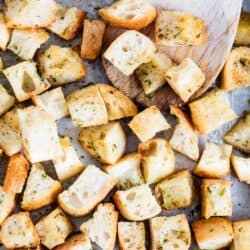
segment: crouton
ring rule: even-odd
[[[33,210],[43,207],[52,203],[56,198],[58,194],[62,191],[62,187],[60,183],[49,176],[46,173],[42,164],[38,163],[32,166],[27,182],[24,192],[23,197],[21,204],[22,209],[30,211]]]
[[[14,93],[20,103],[21,102],[27,100],[33,96],[41,93],[48,89],[50,86],[49,82],[46,80],[42,80],[38,74],[36,66],[36,63],[31,61],[25,61],[9,67],[4,70],[3,72],[10,84],[13,89]]]
[[[143,34],[136,31],[127,31],[114,40],[113,42],[109,47],[104,53],[104,58],[111,62],[115,67],[125,75],[128,76],[132,74],[136,68],[140,66],[141,64],[149,62],[152,58],[156,50],[155,46],[151,40]]]
[[[9,94],[2,84],[0,84],[0,116],[1,116],[6,112],[14,105],[15,101],[15,97]]]
[[[7,46],[11,36],[11,29],[9,29],[6,23],[5,18],[3,14],[4,13],[0,13],[0,31],[1,35],[0,40],[0,49],[4,51],[7,49]]]
[[[151,250],[166,249],[173,249],[188,250],[191,244],[191,233],[188,221],[185,214],[179,214],[179,215],[168,217],[156,217],[149,220],[151,240]]]
[[[83,216],[87,214],[94,209],[97,204],[102,201],[114,186],[116,185],[117,181],[112,176],[107,174],[96,167],[91,165],[85,169],[72,185],[58,196],[58,201],[60,206],[64,211],[73,216]]]
[[[105,32],[106,24],[102,21],[97,19],[93,20],[86,19],[85,21],[84,19],[84,24],[82,37],[81,52],[81,57],[84,58],[91,60],[95,60],[99,55],[101,51],[103,38]]]
[[[112,121],[115,120],[136,115],[138,113],[137,106],[125,95],[121,92],[119,91],[115,88],[107,84],[97,84],[97,86],[102,96],[107,108],[108,116],[108,120]]]
[[[179,65],[171,67],[166,73],[165,75],[166,79],[170,86],[183,101],[183,102],[187,102],[190,98],[203,84],[205,80],[205,75],[196,63],[190,58],[185,58]]]
[[[224,124],[237,118],[237,116],[233,110],[231,109],[229,101],[225,93],[218,89],[216,89],[211,91],[203,97],[190,103],[189,106],[193,123],[199,132],[203,135],[205,135],[213,131]]]
[[[60,143],[63,151],[62,155],[52,160],[58,177],[60,181],[64,181],[69,178],[75,175],[80,173],[84,168],[83,164],[82,164],[77,155],[75,150],[70,141],[69,137],[65,136],[64,137],[60,137]]]
[[[119,122],[110,122],[109,124],[103,125],[93,127],[83,128],[79,134],[78,139],[84,149],[91,155],[102,162],[108,164],[113,164],[119,160],[125,152],[126,144],[126,137],[122,127]]]
[[[123,191],[118,191],[114,194],[113,199],[122,216],[128,220],[137,221],[142,221],[151,218],[155,216],[161,212],[161,209],[159,205],[156,200],[155,196],[153,195],[149,185],[145,184],[142,185],[133,187],[127,190]]]
[[[14,28],[16,27],[21,28],[29,28],[48,27],[55,19],[56,4],[54,0],[29,0],[25,1],[14,0],[10,1],[6,1],[4,8],[4,13],[6,20],[7,26]]]
[[[9,44],[7,48],[24,60],[32,60],[38,48],[39,49],[41,45],[41,44],[45,43],[49,38],[49,34],[45,31],[42,29],[14,29],[12,33],[11,39]]]
[[[47,215],[42,218],[35,226],[40,238],[42,244],[45,246],[49,249],[51,249],[65,242],[66,239],[69,234],[73,231],[73,227],[70,221],[60,208],[56,208],[51,212]]]
[[[136,250],[134,249],[142,250],[146,250],[146,235],[145,226],[143,222],[118,222],[118,237],[120,249],[125,250]]]
[[[69,40],[75,38],[75,37],[80,29],[81,29],[83,20],[85,16],[85,12],[75,7],[67,8],[62,5],[58,4],[56,4],[56,19],[48,28],[49,30],[65,40]]]
[[[220,178],[230,174],[230,158],[232,151],[232,147],[231,145],[223,144],[219,144],[211,142],[207,142],[205,146],[205,148],[199,161],[196,167],[193,172],[197,175],[203,177],[207,177]]]
[[[32,99],[33,103],[37,106],[46,111],[53,116],[55,120],[57,120],[69,115],[69,113],[65,98],[61,86],[57,88],[53,89],[42,94],[37,96],[33,96]]]
[[[0,147],[0,160],[3,155],[3,151]]]
[[[233,222],[234,239],[232,245],[232,249],[235,250],[246,250],[250,249],[250,240],[249,242],[250,234],[250,220],[240,220],[242,221],[237,221]]]
[[[138,146],[138,153],[141,154],[141,165],[143,173],[146,183],[155,183],[161,180],[172,173],[175,168],[175,156],[173,151],[167,140],[163,138],[157,138],[149,141],[145,143],[140,143]]]
[[[231,156],[231,161],[234,171],[236,174],[238,178],[241,182],[247,182],[245,183],[250,184],[250,158],[244,158],[234,155]]]
[[[229,246],[233,239],[233,230],[231,222],[227,219],[223,218],[215,217],[207,220],[205,219],[201,219],[196,221],[192,223],[192,229],[193,229],[196,241],[200,249],[212,250],[217,249],[221,249],[221,248]]]
[[[28,212],[21,212],[14,214],[7,218],[2,225],[1,230],[1,236],[2,242],[6,248],[25,248],[34,247],[40,244],[40,240],[37,232]]]
[[[143,88],[146,95],[150,95],[165,84],[166,82],[165,78],[165,74],[170,68],[174,66],[174,64],[171,59],[164,54],[159,52],[155,54],[150,62],[140,65],[136,71],[136,75],[140,82]]]
[[[62,151],[57,130],[57,126],[52,116],[45,111],[39,108],[40,107],[31,106],[24,109],[18,109],[18,114],[19,124],[22,136],[22,140],[24,149],[24,153],[31,163],[35,163],[55,159],[59,155],[61,155]]]
[[[88,220],[82,224],[81,223],[80,230],[86,235],[102,249],[105,250],[113,250],[115,245],[117,229],[118,213],[115,209],[114,205],[111,203],[102,203],[104,204],[99,204],[96,210],[93,215],[93,217]]]
[[[28,161],[23,155],[19,153],[10,157],[7,168],[4,180],[4,189],[6,192],[15,193],[21,193],[23,189],[26,179],[28,175],[29,167],[29,163]]]
[[[245,12],[242,10],[238,27],[234,43],[236,45],[250,45],[250,32],[249,28],[250,20],[250,16],[249,12]]]
[[[227,143],[231,145],[238,150],[248,154],[250,153],[250,113],[249,113],[244,117],[243,117],[228,131],[226,133],[223,137],[223,140]]]
[[[0,71],[1,73],[4,69],[4,63],[1,56],[0,59]]]
[[[155,136],[155,134],[161,131],[166,130],[170,128],[170,126],[160,111],[156,106],[151,106],[138,114],[134,117],[133,118],[128,125],[137,136],[142,142],[145,142],[149,140]]]
[[[79,127],[84,127],[95,126],[109,123],[108,122],[108,115],[106,106],[104,101],[99,90],[95,84],[94,86],[90,86],[83,88],[79,90],[76,90],[69,94],[66,99],[69,110],[72,120],[74,126]]]
[[[232,210],[231,189],[231,182],[226,180],[212,179],[203,179],[201,183],[201,212],[202,216],[206,218],[207,219],[211,217],[212,216],[231,216],[232,214]]]
[[[156,185],[155,190],[156,195],[163,208],[167,210],[172,210],[180,208],[184,208],[190,206],[192,202],[194,199],[194,187],[193,178],[191,174],[188,170],[182,170],[168,177],[161,182]]]
[[[229,91],[238,88],[242,88],[250,86],[250,48],[246,47],[237,47],[239,48],[234,48],[231,52],[225,64],[222,72],[221,87],[224,90]]]
[[[112,165],[104,166],[103,169],[108,173],[116,178],[118,182],[117,184],[117,188],[120,189],[128,189],[134,186],[140,185],[144,183],[144,180],[141,171],[140,167],[141,159],[141,155],[136,153],[130,153],[125,156],[119,160],[119,161]]]
[[[158,15],[157,20],[156,18],[155,39],[157,44],[165,46],[171,46],[192,45],[204,45],[206,42],[206,30],[204,21],[200,18],[191,14],[182,12],[165,10],[161,10]]]

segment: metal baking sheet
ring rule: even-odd
[[[232,220],[250,218],[250,185],[240,183],[233,174],[229,177],[233,183],[232,188],[233,212]],[[75,148],[81,160],[85,166],[91,163],[101,167],[100,163],[85,153],[77,141],[77,136],[80,130],[73,127],[70,118],[65,118],[58,121],[58,129],[60,135],[68,135],[72,141]],[[63,87],[65,95],[71,91],[87,85],[92,82],[97,83],[103,82],[108,83],[100,59],[96,60],[98,61],[92,62],[85,61],[88,68],[88,76],[82,81],[74,84],[70,84]],[[59,0],[57,1],[67,6],[75,6],[87,11],[89,18],[97,18],[97,10],[103,6],[111,4],[114,0]],[[246,88],[244,89],[236,90],[229,94],[230,101],[233,108],[240,117],[244,111],[250,111],[250,88]],[[200,217],[199,186],[199,178],[195,177],[195,181],[197,190],[197,198],[189,208],[176,210],[172,212],[163,212],[162,215],[172,215],[181,213],[185,213],[187,215],[190,222]],[[201,137],[200,141],[201,149],[206,141],[222,142],[221,137],[232,125],[234,123],[229,123],[206,137]],[[52,34],[48,42],[42,46],[43,50],[51,44],[57,44],[61,46],[79,46],[81,41],[80,34],[78,38],[68,42],[64,41]],[[138,142],[138,140],[130,131],[126,124],[128,120],[122,121],[127,135],[127,152],[131,152],[136,151]],[[192,169],[194,166],[194,162],[183,156],[177,153],[176,154],[176,169],[187,168]],[[6,67],[16,64],[20,61],[15,55],[8,51],[6,52],[0,52],[0,56],[2,57]],[[43,215],[45,215],[57,206],[54,203],[53,205],[40,209],[30,213],[35,224]],[[7,162],[7,157],[3,157],[0,161],[0,182],[2,184]],[[75,231],[79,231],[79,225],[91,215],[83,218],[76,218],[70,217],[75,227]],[[56,177],[52,164],[49,162],[45,162],[46,169],[52,177]],[[9,84],[2,74],[0,74],[0,82],[2,83],[11,91]],[[165,114],[168,122],[174,126],[175,122],[175,119],[167,114]],[[172,133],[172,129],[168,131],[160,134],[161,136],[169,138]],[[250,0],[244,0],[244,9],[250,10]],[[66,188],[76,179],[74,177],[62,185]],[[198,249],[193,242],[191,249],[194,250]],[[0,0],[0,8],[2,8],[4,0]],[[110,201],[111,194],[105,201]],[[15,211],[19,211],[20,209],[18,205]],[[0,250],[6,249],[4,247],[0,247]],[[21,197],[20,195],[18,202],[19,205]],[[96,250],[97,246],[93,246]],[[119,249],[117,245],[115,249]],[[149,249],[149,244],[146,248]]]

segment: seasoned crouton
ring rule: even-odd
[[[6,23],[5,18],[3,14],[4,13],[0,13],[0,34],[1,32],[0,41],[0,49],[4,51],[6,50],[7,46],[11,36],[11,29],[9,29]]]
[[[4,64],[1,56],[0,59],[0,71],[1,73],[4,69]]]
[[[249,28],[250,20],[250,16],[249,12],[245,12],[242,10],[238,27],[234,43],[236,45],[250,45],[250,32]]]
[[[149,140],[153,137],[155,136],[155,134],[161,131],[166,130],[170,128],[170,126],[160,111],[156,106],[151,106],[138,114],[132,119],[128,125],[137,136],[142,142],[145,142]]]
[[[244,158],[234,155],[232,155],[231,158],[231,162],[234,170],[238,178],[241,182],[247,182],[245,183],[250,184],[250,158]]]
[[[0,116],[1,116],[6,112],[14,105],[15,101],[15,97],[9,94],[2,84],[0,84]]]
[[[237,221],[233,222],[234,239],[232,245],[232,249],[235,250],[246,250],[250,249],[250,220],[240,220],[242,221]]]
[[[85,21],[84,19],[84,24],[82,37],[81,52],[81,57],[84,58],[91,60],[95,60],[99,55],[101,51],[102,46],[102,42],[106,26],[106,25],[103,21],[99,20],[90,20],[86,19]]]

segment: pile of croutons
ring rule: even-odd
[[[196,100],[190,100],[194,93],[204,84],[206,77],[199,65],[190,57],[177,64],[166,55],[157,51],[156,45],[167,46],[201,46],[207,43],[206,24],[202,19],[187,13],[165,10],[157,11],[154,6],[143,0],[120,0],[98,11],[103,20],[85,20],[86,13],[78,8],[62,6],[53,0],[8,0],[0,16],[0,50],[10,50],[24,61],[5,68],[1,59],[1,71],[8,81],[13,95],[0,83],[0,155],[4,154],[9,157],[3,183],[0,187],[0,241],[8,249],[29,249],[90,250],[93,242],[103,250],[114,250],[117,236],[121,250],[189,250],[192,242],[191,227],[199,249],[219,249],[230,246],[235,250],[250,250],[250,219],[231,222],[232,213],[231,182],[228,178],[232,166],[239,181],[250,184],[250,158],[243,156],[250,153],[250,113],[241,118],[222,136],[227,145],[208,141],[200,153],[199,134],[206,135],[237,118],[225,91],[250,86],[250,48],[242,47],[233,49],[223,69],[220,88],[215,88]],[[87,68],[82,59],[95,60],[101,53],[106,24],[126,29],[104,52],[102,56],[126,76],[136,75],[146,95],[150,95],[167,83],[188,107],[190,114],[178,106],[171,106],[170,113],[177,121],[170,139],[160,137],[158,133],[171,128],[166,118],[156,106],[151,106],[139,111],[134,101],[109,84],[97,83],[73,91],[65,97],[61,86],[82,80],[87,75]],[[84,150],[104,166],[100,168],[94,165],[85,166],[84,160],[80,160],[68,136],[59,136],[56,122],[67,115],[71,118],[74,128],[81,128],[77,139]],[[170,211],[189,207],[200,194],[201,200],[201,218],[190,223],[184,213],[173,216],[159,216],[162,211]],[[71,40],[77,36],[83,26],[81,50],[52,45],[41,51],[40,46],[48,41],[51,32],[65,40]],[[196,162],[196,167],[192,170],[186,168],[176,171],[175,151]],[[127,142],[126,131],[130,129],[139,140],[137,151],[125,154]],[[57,203],[57,207],[34,224],[30,212]],[[155,21],[155,42],[139,31]],[[46,173],[44,161],[52,161],[57,179]],[[74,228],[71,218],[87,216],[79,228]],[[195,188],[193,175],[201,177],[200,192]],[[63,183],[72,177],[76,177],[74,182],[64,190]],[[102,202],[111,193],[113,202]],[[146,238],[146,223],[149,223],[149,234]],[[233,149],[237,150],[243,154],[232,154]],[[150,237],[150,247],[146,241]],[[126,118],[123,124],[119,120]]]

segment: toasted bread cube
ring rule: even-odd
[[[246,250],[250,249],[250,220],[240,220],[242,221],[237,221],[233,222],[234,239],[232,245],[232,249],[235,250]]]
[[[94,86],[90,86],[79,90],[76,90],[69,94],[66,98],[69,110],[72,120],[74,126],[79,127],[84,127],[95,126],[109,123],[108,122],[108,115],[105,103],[103,99],[99,90],[95,84]]]
[[[35,226],[41,240],[41,243],[49,249],[51,249],[65,242],[65,240],[69,234],[73,231],[73,227],[70,221],[60,208],[56,208],[50,213],[42,218]]]
[[[116,178],[118,182],[117,184],[117,188],[120,189],[128,189],[134,186],[140,185],[144,183],[144,180],[141,171],[140,167],[141,163],[141,155],[136,153],[130,153],[125,156],[119,160],[119,161],[112,165],[109,165],[102,168],[108,173]]]
[[[115,209],[114,205],[111,203],[102,203],[104,204],[99,204],[96,210],[93,215],[94,216],[85,222],[80,226],[80,230],[85,234],[102,249],[105,250],[113,250],[115,245],[117,229],[118,213]]]
[[[128,125],[137,136],[142,142],[145,142],[149,140],[155,136],[155,134],[161,131],[166,130],[170,128],[170,126],[160,111],[156,106],[151,106],[138,114],[132,119]]]
[[[4,69],[4,64],[1,56],[0,59],[0,71],[1,73]]]
[[[3,119],[1,117],[0,122],[0,146],[4,151],[6,155],[10,156],[15,154],[21,151],[22,147],[22,140],[20,135],[16,130],[9,126],[7,122]]]
[[[191,14],[182,12],[165,10],[161,10],[156,20],[155,37],[156,43],[160,45],[167,46],[195,45],[204,45],[206,42],[206,30],[204,21],[200,18]]]
[[[212,179],[203,179],[201,185],[201,206],[202,204],[201,212],[202,216],[206,218],[207,219],[211,217],[212,216],[231,216],[232,214],[232,210],[231,189],[231,182],[226,180]]]
[[[25,61],[9,67],[4,70],[3,72],[7,79],[8,79],[19,102],[25,101],[33,96],[41,93],[48,89],[50,86],[49,82],[46,80],[42,80],[38,74],[36,66],[36,63],[31,61]]]
[[[29,163],[27,159],[21,154],[20,153],[10,157],[7,168],[4,180],[4,191],[16,194],[14,193],[21,193],[23,189],[26,179],[28,175],[29,167]]]
[[[249,28],[250,20],[250,16],[249,12],[246,12],[242,10],[238,27],[234,43],[236,45],[246,45],[244,46],[250,45],[250,32]]]
[[[153,195],[149,185],[145,184],[142,185],[133,187],[127,190],[123,191],[118,191],[114,194],[113,199],[122,216],[128,220],[137,221],[142,221],[151,218],[155,216],[161,212],[161,209],[159,205],[156,200],[155,196]]]
[[[184,208],[190,206],[192,202],[194,199],[194,189],[193,178],[191,174],[188,170],[182,170],[168,177],[161,182],[156,185],[155,190],[156,195],[161,204],[164,209],[168,210],[172,210],[180,208]]]
[[[249,70],[250,66],[250,48],[246,47],[237,47],[239,48],[234,48],[231,52],[224,66],[222,73],[222,81],[221,86],[223,90],[229,91],[238,88],[242,88],[250,86],[250,74]]]
[[[119,119],[136,115],[138,113],[137,106],[125,95],[121,92],[119,91],[115,88],[107,84],[98,84],[97,86],[102,96],[107,108],[108,116],[108,120],[111,121]]]
[[[24,153],[31,163],[35,163],[55,159],[57,156],[62,154],[62,151],[57,130],[57,126],[52,116],[45,111],[39,108],[40,107],[31,106],[24,109],[18,109],[18,114],[19,124],[22,136],[22,140],[24,149]]]
[[[72,48],[66,48],[60,47],[56,45],[52,45],[47,49],[38,55],[38,63],[39,71],[41,72],[41,76],[49,81],[51,85],[56,86],[65,84],[77,81],[83,79],[87,73],[87,69],[81,58],[79,56]]]
[[[69,113],[66,101],[61,86],[57,88],[53,89],[42,94],[37,96],[33,96],[32,99],[33,103],[37,106],[51,114],[54,118],[56,120],[60,119],[68,115],[69,115]]]
[[[11,95],[9,95],[7,91],[1,83],[0,86],[0,116],[1,116],[6,112],[14,105],[15,101],[15,97]]]
[[[56,4],[56,19],[48,28],[49,30],[65,40],[69,40],[75,38],[75,37],[82,26],[82,23],[85,16],[85,12],[75,7],[67,8],[62,5],[58,4]]]
[[[136,250],[134,249],[142,250],[146,250],[146,235],[145,226],[143,222],[118,222],[118,236],[120,249],[127,250]]]
[[[103,38],[105,32],[106,24],[102,21],[97,19],[93,20],[86,19],[85,21],[84,19],[84,24],[82,37],[81,52],[81,57],[84,58],[91,60],[95,60],[99,55],[101,51]]]
[[[82,146],[88,153],[102,162],[108,164],[113,164],[119,160],[122,156],[125,151],[126,143],[126,137],[122,127],[119,122],[111,122],[107,124],[94,127],[83,128],[79,134],[78,139]]]
[[[1,230],[1,236],[2,242],[6,248],[24,248],[35,247],[40,244],[40,240],[37,232],[28,212],[19,212],[7,218],[2,225]]]
[[[62,190],[62,185],[57,181],[47,175],[42,164],[38,163],[32,166],[27,182],[24,192],[21,207],[25,210],[31,211],[45,206],[50,204],[55,201],[55,200],[57,196]]]
[[[72,185],[58,196],[58,200],[60,207],[69,214],[73,216],[83,216],[87,214],[93,210],[98,203],[102,201],[115,185],[116,185],[117,181],[114,177],[102,171],[96,167],[91,165],[85,169]]]
[[[3,151],[0,147],[0,160],[3,154]]]
[[[55,19],[56,4],[54,0],[32,0],[22,1],[16,0],[6,1],[4,11],[6,22],[8,27],[29,28],[48,27]]]
[[[196,167],[193,172],[197,175],[203,177],[211,177],[218,178],[223,177],[230,174],[230,158],[232,151],[232,147],[231,145],[223,144],[219,144],[211,142],[207,142],[205,146],[205,148],[199,161]]]
[[[188,221],[185,214],[179,214],[179,215],[168,217],[156,217],[149,220],[151,240],[151,250],[164,249],[169,249],[188,250],[191,244],[191,233]]]
[[[231,222],[227,219],[223,218],[216,217],[205,220],[207,219],[201,219],[196,221],[192,223],[192,229],[193,229],[196,241],[200,249],[208,250],[221,249],[221,248],[229,246],[233,239],[233,230]]]
[[[223,136],[223,140],[227,143],[232,145],[232,146],[240,151],[241,151],[248,154],[250,153],[250,113],[249,113],[244,117],[243,117]]]
[[[0,49],[4,51],[6,50],[8,42],[9,42],[11,35],[11,29],[9,29],[6,23],[5,17],[4,17],[3,13],[0,13],[0,31],[1,35],[0,40]]]
[[[64,137],[60,137],[60,143],[63,151],[62,155],[52,160],[58,177],[60,181],[64,181],[69,178],[75,175],[80,173],[84,168],[83,164],[82,164],[77,155],[75,150],[70,141],[69,137],[65,136]]]
[[[173,151],[167,140],[162,138],[156,138],[144,143],[140,143],[138,146],[138,153],[141,154],[141,165],[143,173],[146,183],[150,183],[149,184],[158,182],[167,176],[174,172],[175,166],[175,156]]]
[[[24,60],[31,60],[34,56],[37,50],[44,43],[49,39],[49,35],[45,30],[41,29],[14,29],[12,33],[11,39],[9,44],[7,48]]]
[[[141,33],[133,30],[125,32],[117,38],[113,42],[105,52],[104,54],[104,58],[111,62],[111,63],[125,75],[128,76],[132,74],[136,68],[140,66],[141,64],[149,62],[152,58],[156,50],[155,46],[151,40],[147,37]]]
[[[140,65],[136,71],[137,78],[138,78],[143,88],[146,95],[150,95],[151,94],[164,85],[166,82],[165,78],[165,74],[170,68],[174,66],[174,64],[170,58],[169,58],[164,54],[159,52],[155,54],[150,62]]]
[[[192,120],[195,126],[199,132],[203,135],[205,135],[213,131],[225,123],[233,120],[238,117],[232,109],[231,110],[230,104],[228,98],[224,92],[218,89],[216,89],[211,91],[203,97],[190,103],[189,106],[191,113]]]
[[[244,158],[234,155],[232,155],[231,158],[231,162],[234,170],[238,178],[241,182],[247,182],[245,183],[250,184],[250,158]]]

